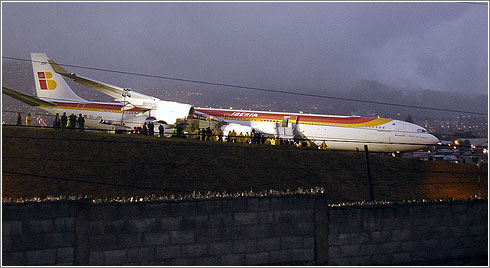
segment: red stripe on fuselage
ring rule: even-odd
[[[62,102],[54,101],[53,103],[58,104],[56,105],[61,106],[57,108],[67,107],[70,108],[74,108],[82,110],[94,109],[113,110],[120,110],[124,106],[121,104],[111,104],[91,103],[87,103],[67,102]],[[138,108],[133,108],[126,111],[130,111],[139,112],[144,112],[145,110]]]
[[[299,121],[304,121],[322,123],[328,123],[351,124],[360,124],[371,121],[377,118],[355,117],[341,117],[318,115],[316,116],[300,114],[276,113],[266,113],[255,111],[226,110],[218,110],[202,109],[200,108],[195,111],[198,111],[210,115],[218,117],[248,118],[255,119],[282,120],[284,116],[290,116],[290,120],[295,120],[299,117]]]

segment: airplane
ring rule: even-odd
[[[415,124],[394,119],[296,113],[238,110],[195,107],[189,104],[167,101],[78,75],[67,71],[55,62],[51,60],[43,53],[31,53],[31,57],[36,88],[37,97],[30,96],[5,87],[2,88],[4,93],[25,103],[44,110],[51,114],[73,113],[77,115],[82,114],[86,119],[85,124],[88,128],[121,129],[130,130],[137,126],[141,126],[145,122],[154,122],[156,126],[163,124],[166,129],[173,128],[181,121],[185,122],[189,119],[199,117],[214,121],[226,136],[233,129],[236,133],[257,132],[269,137],[278,137],[291,140],[308,140],[317,145],[325,143],[328,149],[335,150],[344,150],[365,151],[364,146],[368,145],[368,150],[372,152],[404,152],[422,149],[439,144],[439,139],[431,134],[424,128]],[[90,87],[114,98],[118,103],[94,102],[85,100],[77,96],[62,77],[70,78],[75,82]]]

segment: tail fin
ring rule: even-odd
[[[78,101],[85,101],[73,92],[61,75],[57,74],[52,68],[48,61],[49,59],[45,53],[31,53],[31,57],[34,75],[34,79],[36,87],[36,92],[38,97],[45,98],[58,99]]]

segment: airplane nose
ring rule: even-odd
[[[431,134],[429,134],[429,138],[430,144],[436,144],[440,143],[440,140],[438,138]]]

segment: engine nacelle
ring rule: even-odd
[[[194,109],[191,105],[187,104],[169,101],[159,101],[156,110],[153,114],[158,121],[163,121],[170,125],[176,123],[177,119],[182,119],[186,118],[194,113]]]
[[[250,135],[251,133],[253,128],[249,126],[239,125],[241,124],[229,123],[231,124],[223,125],[221,128],[223,132],[223,133],[226,137],[230,131],[231,132],[233,129],[237,134],[237,135],[241,132],[245,135],[247,131]]]

